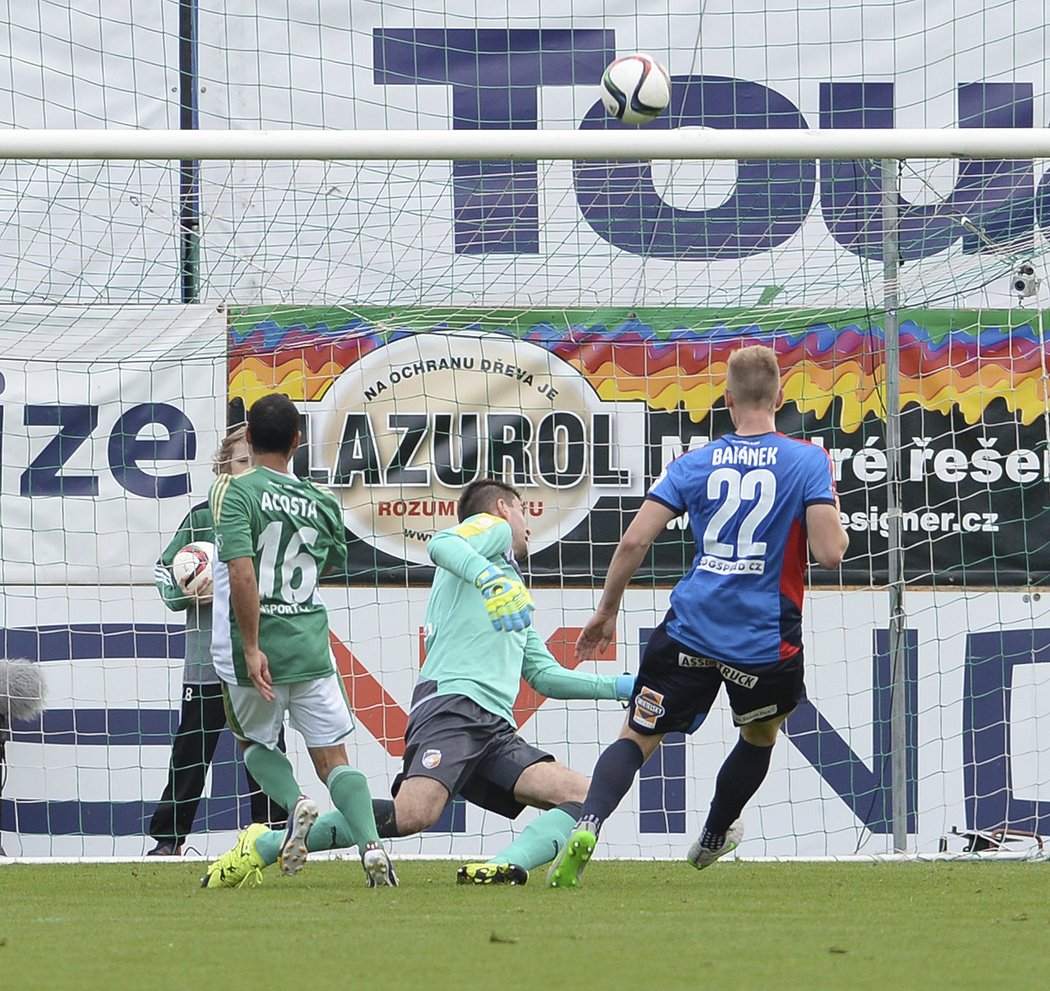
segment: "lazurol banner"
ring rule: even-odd
[[[353,575],[428,563],[426,543],[435,532],[457,523],[456,503],[464,487],[477,478],[499,476],[519,488],[525,501],[534,556],[552,568],[561,544],[586,525],[589,514],[600,499],[622,500],[643,495],[646,473],[644,454],[645,408],[641,404],[604,401],[577,368],[541,344],[473,329],[433,330],[426,333],[397,333],[386,341],[362,342],[355,359],[340,370],[333,362],[331,380],[318,386],[306,403],[310,436],[298,469],[331,487],[343,503],[346,526],[355,539],[349,570]],[[342,341],[329,345],[338,353]]]
[[[465,485],[478,478],[497,476],[520,488],[524,497],[534,551],[539,554],[573,535],[603,494],[619,499],[644,493],[644,409],[635,404],[605,403],[574,367],[544,347],[502,335],[462,332],[409,335],[369,354],[343,372],[311,413],[311,452],[317,452],[331,485],[342,499],[348,528],[386,555],[414,563],[427,562],[426,543],[435,532],[456,523],[456,501]]]
[[[765,343],[777,352],[787,399],[777,421],[782,431],[825,447],[833,464],[852,550],[841,574],[813,571],[814,580],[866,584],[885,581],[888,525],[883,334],[877,322],[858,312],[656,310],[579,312],[259,308],[231,312],[229,394],[247,404],[273,389],[288,394],[305,413],[306,437],[294,470],[332,488],[343,503],[350,540],[347,574],[350,583],[423,579],[427,562],[426,545],[433,533],[454,523],[458,494],[474,479],[495,475],[521,488],[530,520],[533,577],[591,582],[602,577],[620,536],[648,488],[669,460],[732,429],[724,404],[725,366],[731,351],[747,343]],[[1037,330],[1010,312],[923,311],[905,314],[901,330],[902,517],[906,573],[915,582],[1009,585],[1042,584],[1048,575],[1040,550],[1050,539],[1047,493],[1050,475],[1042,368],[1048,357]],[[663,583],[688,568],[695,544],[687,520],[673,522],[643,566],[645,576]]]

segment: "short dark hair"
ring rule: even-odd
[[[247,427],[250,432],[252,450],[261,453],[274,453],[285,454],[291,451],[300,430],[300,413],[290,399],[283,394],[273,393],[262,397],[253,403],[248,413]]]
[[[498,499],[516,498],[521,499],[519,491],[512,486],[496,478],[485,478],[469,483],[461,494],[457,506],[457,517],[460,522],[478,513],[494,511]]]

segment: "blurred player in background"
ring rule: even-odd
[[[775,353],[765,346],[751,346],[734,351],[728,365],[725,401],[736,431],[674,460],[654,485],[614,553],[598,608],[578,639],[577,655],[586,659],[612,639],[624,590],[655,539],[673,518],[687,513],[698,546],[693,565],[672,591],[668,614],[648,640],[620,738],[600,755],[575,833],[547,875],[550,887],[576,887],[603,825],[629,790],[637,773],[667,732],[692,732],[703,722],[724,682],[740,738],[720,769],[707,821],[686,859],[701,870],[737,847],[743,835],[741,812],[766,776],[779,727],[803,695],[802,608],[808,545],[819,565],[832,570],[841,563],[849,542],[841,523],[830,460],[823,448],[776,433],[775,412],[784,400]]]
[[[452,798],[458,795],[480,807],[513,819],[527,806],[547,810],[525,828],[515,842],[488,861],[464,864],[456,873],[459,884],[524,884],[530,870],[549,862],[564,845],[581,810],[588,780],[522,739],[515,730],[513,707],[522,677],[544,696],[562,699],[627,699],[634,681],[631,675],[601,675],[568,670],[557,663],[532,625],[533,604],[516,565],[528,555],[528,535],[524,507],[518,491],[498,480],[483,479],[466,486],[457,505],[458,525],[434,535],[427,548],[437,568],[425,620],[425,661],[414,691],[407,728],[403,770],[393,784],[394,799],[374,802],[379,832],[382,837],[406,836],[432,827]],[[343,816],[335,812],[320,817],[308,836],[309,850],[335,849],[352,845],[352,833]],[[254,844],[243,853],[248,863],[242,870],[263,867],[277,860],[280,834],[252,826]]]
[[[156,845],[147,853],[152,856],[179,856],[192,828],[216,746],[226,722],[220,678],[215,673],[211,658],[212,584],[195,585],[191,592],[174,580],[170,566],[179,550],[194,541],[214,541],[213,517],[206,501],[191,508],[155,566],[155,584],[168,610],[186,612],[185,645],[180,721],[172,746],[167,782],[148,829]],[[230,432],[221,443],[213,462],[214,474],[238,475],[250,468],[250,454],[243,425]],[[248,773],[252,822],[275,824],[285,821],[288,812],[271,800]]]
[[[219,477],[209,495],[216,528],[215,595],[213,653],[216,671],[222,679],[229,723],[245,752],[245,762],[265,791],[291,811],[277,853],[283,874],[297,874],[307,859],[306,838],[319,813],[315,802],[302,794],[289,759],[276,746],[285,715],[303,736],[315,769],[346,821],[351,843],[359,848],[368,886],[395,886],[398,881],[378,836],[366,776],[349,765],[344,741],[354,728],[349,705],[331,655],[328,616],[316,584],[324,569],[345,566],[346,546],[341,507],[332,493],[289,472],[288,464],[300,441],[300,414],[288,397],[272,393],[256,401],[249,410],[247,431],[254,467],[242,475]],[[250,884],[259,879],[237,853],[252,832],[247,830],[235,849],[213,863],[202,883],[206,888]]]

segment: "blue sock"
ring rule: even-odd
[[[579,822],[581,826],[591,828],[597,835],[603,822],[617,807],[632,785],[635,777],[645,760],[641,748],[632,740],[624,738],[616,741],[605,749],[597,761]]]
[[[773,746],[765,747],[753,745],[741,737],[720,768],[716,781],[716,787],[705,826],[705,833],[709,838],[703,845],[716,849],[724,840],[726,830],[741,814],[744,807],[758,789],[768,772]]]

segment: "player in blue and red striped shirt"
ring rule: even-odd
[[[588,659],[613,640],[622,594],[653,541],[672,519],[687,513],[698,548],[690,568],[673,590],[667,615],[647,643],[620,738],[600,755],[576,831],[547,875],[550,887],[575,887],[593,851],[601,825],[620,803],[641,767],[668,731],[692,732],[703,722],[724,682],[740,739],[721,767],[708,819],[686,858],[700,870],[737,847],[742,836],[741,812],[766,776],[779,727],[803,695],[802,610],[807,548],[823,568],[838,568],[849,541],[841,522],[830,460],[823,448],[776,433],[775,412],[784,399],[775,353],[765,346],[750,346],[732,353],[728,367],[725,400],[736,431],[673,461],[653,486],[614,554],[598,608],[578,639],[577,655]]]

